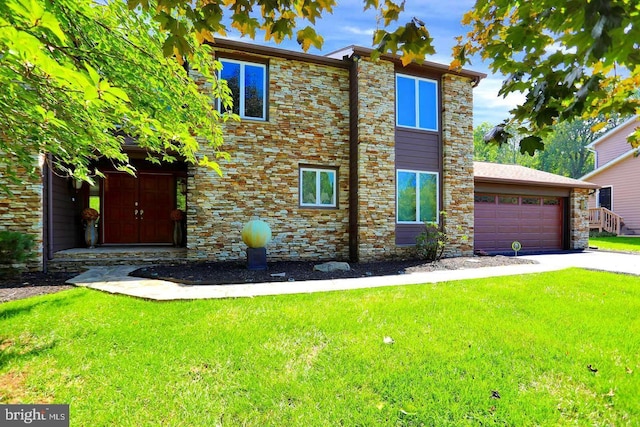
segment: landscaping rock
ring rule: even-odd
[[[341,271],[350,271],[351,269],[349,264],[345,262],[340,262],[333,261],[320,264],[314,266],[314,271],[328,272]]]

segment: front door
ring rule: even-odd
[[[612,210],[611,192],[611,187],[604,187],[599,190],[598,202],[599,200],[599,207],[601,207],[605,208],[609,210]]]
[[[108,172],[104,181],[104,187],[103,214],[101,219],[103,223],[104,243],[118,244],[137,243],[149,244],[172,243],[173,224],[170,218],[170,212],[175,208],[175,180],[173,174],[151,173],[139,173],[136,178],[126,173],[114,172]]]

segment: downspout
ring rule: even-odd
[[[43,166],[43,208],[43,270],[46,274],[48,270],[48,262],[53,256],[52,252],[53,230],[53,220],[51,212],[53,203],[52,175],[52,171],[50,166],[51,162],[51,155],[47,154],[45,158],[46,159]]]
[[[349,257],[351,262],[358,262],[359,258],[359,227],[358,223],[359,211],[359,199],[358,194],[359,176],[358,172],[359,160],[358,146],[359,134],[358,117],[359,113],[358,108],[358,64],[359,56],[354,54],[350,58],[346,57],[344,59],[350,61],[349,74],[349,199]]]

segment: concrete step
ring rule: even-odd
[[[47,262],[47,269],[51,271],[82,271],[88,268],[98,266],[131,265],[150,265],[170,262],[173,263],[187,262],[187,252],[186,248],[175,248],[168,246],[133,246],[129,247],[115,246],[102,246],[90,249],[86,248],[77,248],[60,251],[55,253],[53,259]]]

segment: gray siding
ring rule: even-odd
[[[395,134],[396,142],[395,154],[396,160],[396,169],[404,169],[433,172],[438,172],[440,184],[442,179],[442,154],[440,133],[402,128],[396,128]],[[416,242],[416,237],[423,231],[425,226],[422,224],[396,224],[396,245],[414,245]]]
[[[52,213],[51,228],[52,226],[51,235],[52,239],[49,243],[53,252],[66,249],[82,246],[82,226],[80,217],[79,200],[82,196],[82,192],[77,195],[72,189],[67,179],[53,175],[51,184],[52,198],[51,215]]]

